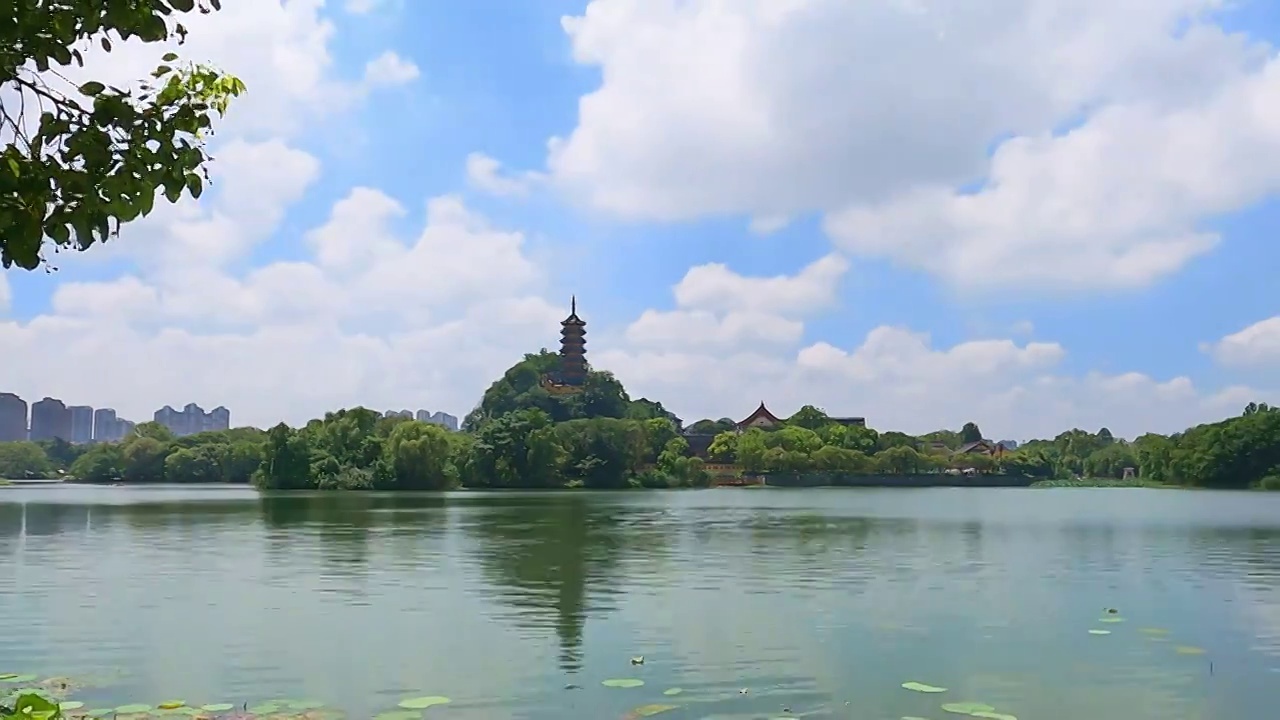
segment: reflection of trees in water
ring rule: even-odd
[[[272,558],[293,566],[309,554],[318,552],[327,574],[332,577],[360,577],[367,569],[372,539],[385,529],[395,532],[403,530],[419,538],[423,532],[441,532],[445,524],[443,510],[446,506],[445,496],[436,494],[385,494],[379,493],[288,492],[262,494],[259,507],[266,533],[267,551]]]
[[[628,543],[646,535],[625,528],[627,507],[612,505],[587,495],[561,493],[550,495],[523,496],[488,494],[476,496],[460,514],[461,525],[477,541],[476,560],[489,581],[497,587],[496,599],[515,611],[517,622],[540,629],[553,625],[561,645],[560,665],[567,671],[580,669],[582,637],[587,617],[613,609],[608,596],[618,591],[622,562]]]

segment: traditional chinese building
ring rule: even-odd
[[[576,313],[576,295],[571,300],[571,313],[562,321],[560,359],[559,368],[543,377],[542,386],[554,394],[578,392],[584,384],[588,373],[585,344],[586,324]]]
[[[737,430],[744,431],[753,428],[771,429],[781,426],[784,421],[770,412],[762,401],[758,408],[747,417],[737,423]]]

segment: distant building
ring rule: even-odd
[[[188,402],[180,412],[167,405],[154,413],[154,421],[170,430],[176,436],[181,437],[206,432],[225,430],[230,428],[230,414],[227,408],[220,406],[207,413],[197,404]]]
[[[769,411],[762,401],[758,408],[754,411],[746,418],[736,424],[739,431],[743,431],[753,428],[771,429],[782,425],[783,420],[779,418]]]
[[[414,419],[414,413],[409,410],[388,410],[383,413],[384,418],[397,418]]]
[[[71,416],[69,410],[60,399],[46,397],[31,405],[30,436],[31,441],[59,439],[70,441],[71,436]]]
[[[93,441],[98,442],[112,442],[122,439],[115,434],[118,430],[118,419],[116,411],[110,408],[100,408],[94,411],[93,420]]]
[[[87,406],[71,406],[67,408],[70,419],[70,442],[80,444],[86,444],[91,442],[93,438],[94,418],[94,408]]]
[[[25,441],[28,437],[28,406],[25,400],[14,393],[0,393],[0,442]]]
[[[459,421],[457,417],[440,411],[434,412],[420,408],[416,413],[407,415],[408,411],[402,411],[399,416],[406,417],[412,417],[421,422],[440,425],[452,431],[457,431],[459,427]]]
[[[1010,440],[1000,440],[997,444],[1003,448],[1008,451],[1016,450],[1019,445],[1018,441]]]

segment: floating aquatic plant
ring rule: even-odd
[[[11,683],[23,683],[35,681],[37,676],[33,674],[7,674],[4,676],[0,676],[0,681]]]
[[[1205,653],[1205,650],[1201,648],[1192,646],[1179,646],[1174,649],[1176,653],[1184,655],[1201,655]]]
[[[990,711],[979,711],[970,714],[973,717],[983,718],[987,720],[1018,720],[1016,716]]]
[[[629,713],[629,717],[637,718],[644,717],[649,717],[673,710],[679,707],[675,705],[665,704],[656,704],[649,704],[636,708]]]
[[[631,688],[643,686],[645,684],[642,680],[631,678],[621,678],[617,679],[609,679],[602,681],[602,685],[613,688]]]
[[[1108,630],[1098,629],[1089,629],[1087,633],[1094,635],[1108,635],[1112,632]]]
[[[215,703],[199,706],[201,711],[214,713],[230,711],[230,710],[234,709],[234,705],[229,703]]]
[[[317,700],[292,700],[287,703],[288,709],[298,711],[307,711],[319,709],[324,707],[325,703]]]
[[[447,704],[451,702],[450,698],[442,696],[423,696],[403,700],[398,705],[400,708],[414,710],[422,710],[437,705]]]
[[[914,681],[902,683],[902,687],[905,689],[923,693],[939,693],[946,692],[948,688],[938,687]]]
[[[140,714],[149,713],[155,708],[146,704],[127,704],[119,706],[114,709],[115,713],[122,715]]]
[[[974,702],[960,702],[956,703],[946,703],[941,705],[941,709],[949,713],[967,715],[973,715],[980,712],[995,712],[995,707],[986,704]]]
[[[684,689],[677,687],[663,691],[663,695],[668,696],[673,696],[681,694]]]
[[[64,701],[59,703],[59,709],[66,711],[78,710],[84,707],[84,703],[77,701]]]
[[[184,707],[186,703],[182,700],[170,700],[159,703],[157,707],[162,710],[171,710]]]

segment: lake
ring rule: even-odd
[[[1123,489],[729,489],[677,492],[262,495],[244,488],[38,486],[0,488],[0,673],[70,678],[72,698],[94,708],[181,698],[191,704],[311,700],[368,719],[414,696],[447,696],[451,703],[385,717],[609,720],[670,705],[660,718],[946,718],[942,703],[983,703],[1024,720],[1228,720],[1273,717],[1280,697],[1280,494]],[[918,693],[900,687],[909,680],[949,689],[943,693]],[[602,681],[635,679],[642,687],[607,687]]]

